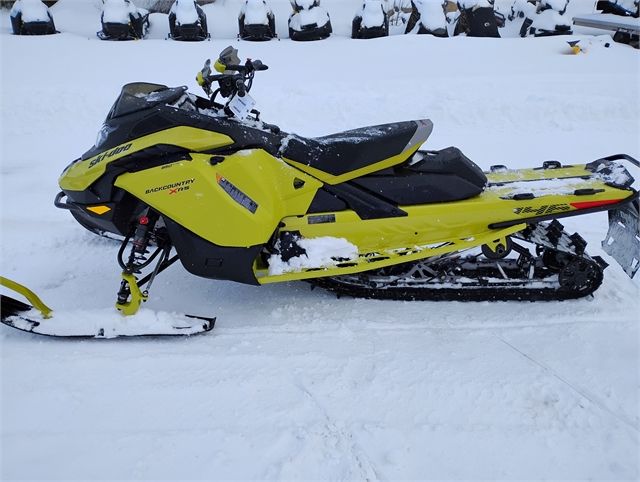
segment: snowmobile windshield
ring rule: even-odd
[[[150,108],[163,103],[169,103],[177,99],[183,95],[187,87],[168,88],[166,85],[147,83],[132,83],[124,86],[119,96],[108,114],[107,119],[117,118],[131,113]]]

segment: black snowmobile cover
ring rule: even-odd
[[[251,5],[249,3],[250,0],[246,0],[245,5],[241,11],[238,19],[239,29],[239,35],[241,39],[252,41],[265,41],[270,40],[276,37],[275,16],[264,0],[256,2]],[[247,10],[252,7],[255,15],[255,7],[262,8],[258,11],[266,18],[267,23],[261,23],[251,22],[251,18],[247,16]]]
[[[170,35],[174,40],[191,41],[203,41],[209,37],[206,15],[202,8],[193,0],[192,4],[189,0],[176,0],[169,14]],[[180,22],[177,12],[178,1],[182,4],[192,5],[197,14],[197,21],[190,23]]]
[[[381,4],[380,8],[382,12],[382,23],[378,25],[363,25],[363,15],[366,15],[367,8],[371,9],[373,7],[364,4],[361,10],[354,18],[352,22],[352,39],[368,39],[389,36],[389,25],[387,16]],[[377,8],[374,5],[373,8]]]
[[[433,35],[437,37],[448,37],[448,32],[446,28],[440,28],[433,30],[426,27],[423,23],[421,18],[421,14],[419,10],[413,1],[411,3],[412,7],[412,11],[410,16],[407,22],[405,30],[405,34],[412,32],[417,25],[419,25],[418,29],[417,34],[428,34]]]
[[[10,16],[12,30],[15,35],[48,35],[57,33],[52,15],[47,7],[39,0],[30,0],[27,3],[22,0],[17,0],[11,11]]]
[[[319,0],[315,0],[310,6],[307,1],[303,6],[294,0],[292,3],[293,11],[288,22],[290,39],[296,41],[308,41],[321,40],[329,37],[333,31],[331,21],[328,13],[320,5]],[[304,15],[304,22],[302,19]]]
[[[494,10],[492,7],[474,7],[474,8],[462,10],[459,22],[466,21],[466,32],[469,37],[494,37],[499,38],[500,36]]]

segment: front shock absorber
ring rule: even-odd
[[[137,221],[133,236],[129,235],[123,242],[118,254],[118,262],[123,270],[120,288],[117,294],[116,308],[126,315],[134,314],[139,308],[140,304],[146,300],[148,296],[148,292],[142,292],[139,287],[135,275],[141,273],[142,269],[149,265],[161,251],[160,249],[147,258],[149,243],[159,215],[150,210],[148,213],[140,216]],[[132,242],[131,249],[126,264],[123,259],[124,252],[130,240]]]

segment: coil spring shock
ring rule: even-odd
[[[148,257],[149,250],[148,249],[151,236],[158,218],[157,214],[153,212],[149,212],[148,214],[140,216],[132,236],[131,234],[124,239],[118,254],[118,263],[123,270],[123,274],[129,275],[133,275],[141,273],[142,269],[151,264],[155,258],[159,255],[162,249],[157,249],[152,255]],[[131,293],[129,283],[124,279],[120,283],[120,288],[117,295],[118,303],[126,303]],[[124,262],[123,255],[129,241],[132,241],[131,249],[126,263]]]

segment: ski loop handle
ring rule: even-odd
[[[4,277],[0,276],[0,285],[4,286],[22,295],[42,314],[43,318],[50,318],[53,310],[47,306],[33,291],[18,283]]]

